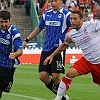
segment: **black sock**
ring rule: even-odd
[[[53,92],[53,93],[57,95],[57,92],[59,85],[60,84],[56,85],[55,85],[53,80],[51,78],[51,81],[45,86]],[[65,100],[67,99],[63,96],[61,100]]]
[[[55,85],[53,80],[51,78],[51,80],[46,86],[47,88],[51,90],[54,94],[57,94],[57,89],[58,91],[59,84],[57,85]]]

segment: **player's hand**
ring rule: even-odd
[[[13,51],[11,54],[10,52],[9,58],[11,59],[15,59],[16,55]]]
[[[45,65],[46,66],[49,61],[49,63],[50,65],[53,59],[53,58],[54,57],[50,56],[48,57],[44,60],[43,65]]]
[[[63,40],[66,42],[70,44],[71,42],[72,44],[72,41],[70,37],[69,36],[70,32],[69,31],[66,35],[65,39]]]
[[[26,45],[27,47],[27,42],[25,40],[22,45],[22,46],[25,50]]]

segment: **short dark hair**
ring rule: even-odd
[[[83,15],[81,11],[79,10],[74,10],[72,11],[71,12],[71,13],[78,14],[80,17],[81,20],[83,17]]]
[[[65,5],[66,1],[67,0],[62,0]]]
[[[3,10],[1,11],[0,12],[0,18],[3,18],[5,20],[9,19],[9,21],[11,16],[9,11]]]

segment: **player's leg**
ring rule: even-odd
[[[51,80],[50,76],[49,78],[49,73],[45,71],[41,71],[43,72],[39,72],[39,78],[44,84],[48,84]]]
[[[94,64],[90,63],[89,68],[91,70],[91,74],[93,79],[93,82],[99,85],[100,87],[100,64]]]
[[[57,95],[58,88],[61,80],[60,79],[60,73],[52,73],[52,76],[54,80],[53,79],[54,83],[52,89],[53,93],[55,93]],[[69,100],[69,98],[65,93],[61,100],[67,100],[68,99]]]
[[[0,65],[0,97],[2,97],[2,92],[6,92],[9,93],[13,83],[13,78],[15,70],[15,68],[9,68],[1,67]]]
[[[89,73],[90,71],[87,67],[88,65],[86,60],[82,57],[80,60],[75,63],[74,62],[74,66],[73,64],[70,69],[66,72],[66,75],[62,78],[62,82],[61,80],[57,93],[57,95],[55,99],[56,100],[61,100],[62,97],[66,92],[69,88],[71,84],[73,78],[81,75],[85,75]]]
[[[71,84],[72,80],[72,78],[76,77],[77,76],[81,74],[79,73],[78,73],[76,69],[72,68],[70,68],[66,73],[66,74],[62,79],[59,85],[58,92],[57,90],[57,95],[55,99],[56,100],[61,100],[61,99],[66,92],[66,90],[68,90]]]
[[[55,94],[57,94],[58,86],[59,88],[60,78],[60,73],[64,73],[64,66],[61,65],[63,65],[62,62],[63,61],[61,57],[61,54],[59,54],[59,55],[55,57],[55,59],[52,64],[48,64],[47,66],[44,66],[43,63],[46,58],[47,57],[55,50],[50,51],[52,52],[42,52],[41,55],[39,67],[39,77],[41,81],[45,84],[47,88],[53,92]],[[48,77],[51,75],[52,75],[52,78]],[[60,62],[55,63],[57,59],[57,61],[58,61]],[[60,61],[59,60],[60,57]],[[58,69],[57,67],[58,65]],[[56,67],[53,67],[54,66]]]
[[[53,75],[51,74],[52,73],[52,66],[49,64],[47,66],[44,66],[43,63],[46,58],[47,57],[55,50],[51,51],[51,52],[43,52],[41,53],[40,64],[39,64],[39,78],[40,78],[40,80],[46,85],[47,88],[53,92],[54,94],[57,94],[57,90],[58,90],[59,84],[60,83],[60,73],[58,75],[56,74],[56,76],[53,79],[48,76]],[[55,80],[56,84],[54,83]],[[56,92],[55,89],[56,89]],[[56,81],[56,80],[58,80]],[[54,70],[55,71],[55,70]],[[58,82],[57,82],[58,81]],[[56,88],[57,88],[57,89]]]
[[[42,52],[41,54],[39,68],[39,79],[45,84],[47,88],[53,92],[55,94],[57,94],[57,90],[55,92],[54,87],[55,87],[54,80],[50,77],[51,73],[51,65],[49,64],[46,66],[43,65],[43,63],[46,58],[47,57],[52,53],[48,52],[50,53],[46,52]],[[57,85],[57,89],[58,89],[59,85],[58,83]],[[53,52],[53,51],[52,50],[52,52]],[[60,83],[60,82],[59,81],[59,83]]]
[[[51,62],[52,69],[51,69],[53,81],[54,81],[54,85],[52,89],[53,91],[55,91],[53,90],[58,91],[58,89],[61,79],[60,80],[61,76],[60,78],[60,73],[63,73],[63,75],[65,71],[64,67],[65,61],[65,51],[62,52],[54,57],[52,63]],[[68,96],[67,97],[65,93],[63,97],[61,100],[66,100],[66,99]],[[54,93],[57,94],[57,92]]]
[[[41,54],[39,68],[39,79],[46,85],[47,89],[48,87],[51,91],[52,87],[53,83],[54,83],[52,79],[48,76],[50,76],[51,65],[44,66],[43,63],[46,58],[48,55],[48,53],[46,52],[42,52]]]
[[[4,91],[0,90],[0,100],[2,97],[2,92]]]

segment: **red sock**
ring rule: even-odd
[[[67,91],[68,90],[72,81],[72,79],[65,76],[62,78],[62,82],[64,82],[66,86]]]

